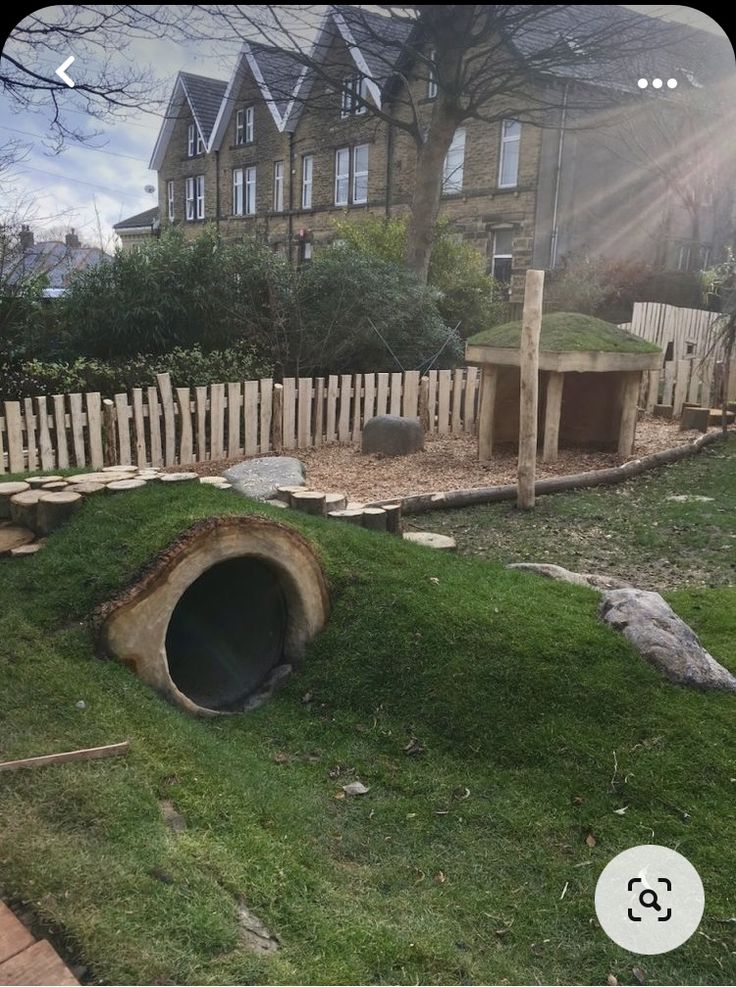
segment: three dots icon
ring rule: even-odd
[[[675,89],[678,84],[677,79],[673,78],[667,79],[666,83],[660,78],[654,78],[651,82],[652,87],[655,89],[661,89],[665,84],[668,89]],[[649,80],[645,78],[640,78],[637,84],[640,89],[644,90],[650,85]]]

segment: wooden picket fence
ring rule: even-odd
[[[633,309],[632,322],[621,327],[657,344],[668,358],[661,369],[644,374],[640,398],[640,406],[651,412],[655,404],[673,405],[673,416],[679,417],[685,403],[711,407],[721,400],[721,382],[723,374],[723,348],[718,343],[714,325],[719,317],[719,313],[703,310],[678,307],[661,303],[636,302]],[[736,375],[732,374],[732,387],[736,382]]]
[[[326,444],[359,442],[364,422],[375,415],[390,414],[421,418],[429,433],[452,434],[475,431],[480,373],[475,367],[430,372],[422,378],[418,371],[342,375],[325,378],[285,378],[281,384],[268,379],[173,388],[168,374],[157,375],[157,386],[136,389],[103,400],[99,393],[57,395],[5,402],[0,420],[0,474],[82,467],[97,469],[105,465],[125,464],[171,466],[316,447]]]

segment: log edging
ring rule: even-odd
[[[698,454],[703,448],[724,437],[727,433],[713,430],[685,444],[629,461],[620,466],[542,479],[535,483],[535,495],[549,494],[592,487],[614,485],[653,469]],[[402,513],[417,514],[439,510],[514,500],[517,495],[517,483],[501,485],[425,493],[374,501],[365,506],[379,507],[400,502]]]

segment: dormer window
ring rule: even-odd
[[[341,107],[341,111],[340,115],[343,120],[353,115],[362,115],[366,113],[367,109],[365,102],[367,90],[366,80],[365,76],[359,75],[347,77],[343,80]]]
[[[204,144],[198,129],[194,123],[188,125],[188,131],[187,152],[189,157],[193,157],[204,152]]]
[[[437,81],[434,63],[436,55],[436,51],[432,49],[429,54],[428,76],[427,95],[427,99],[436,99],[438,90]]]
[[[239,145],[252,143],[254,139],[254,106],[243,109],[236,110],[235,144]]]

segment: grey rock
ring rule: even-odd
[[[362,436],[362,453],[367,454],[381,454],[385,456],[399,456],[421,451],[424,447],[424,431],[418,418],[407,418],[391,415],[381,415],[368,420],[364,426]]]
[[[690,627],[680,619],[658,593],[632,588],[610,590],[604,594],[600,606],[600,617],[623,634],[640,653],[672,682],[701,689],[723,689],[736,693],[736,678],[705,650]]]
[[[277,487],[286,485],[305,486],[306,469],[301,461],[293,457],[280,457],[274,456],[257,458],[244,461],[226,470],[224,476],[236,493],[255,499],[268,500],[276,497]]]
[[[620,588],[629,588],[631,584],[613,577],[590,573],[576,573],[558,565],[549,563],[513,563],[506,566],[506,568],[532,572],[553,579],[602,591]]]
[[[279,950],[279,940],[272,934],[261,920],[240,900],[237,906],[237,916],[240,929],[240,937],[245,948],[254,953],[264,955],[272,954]]]

